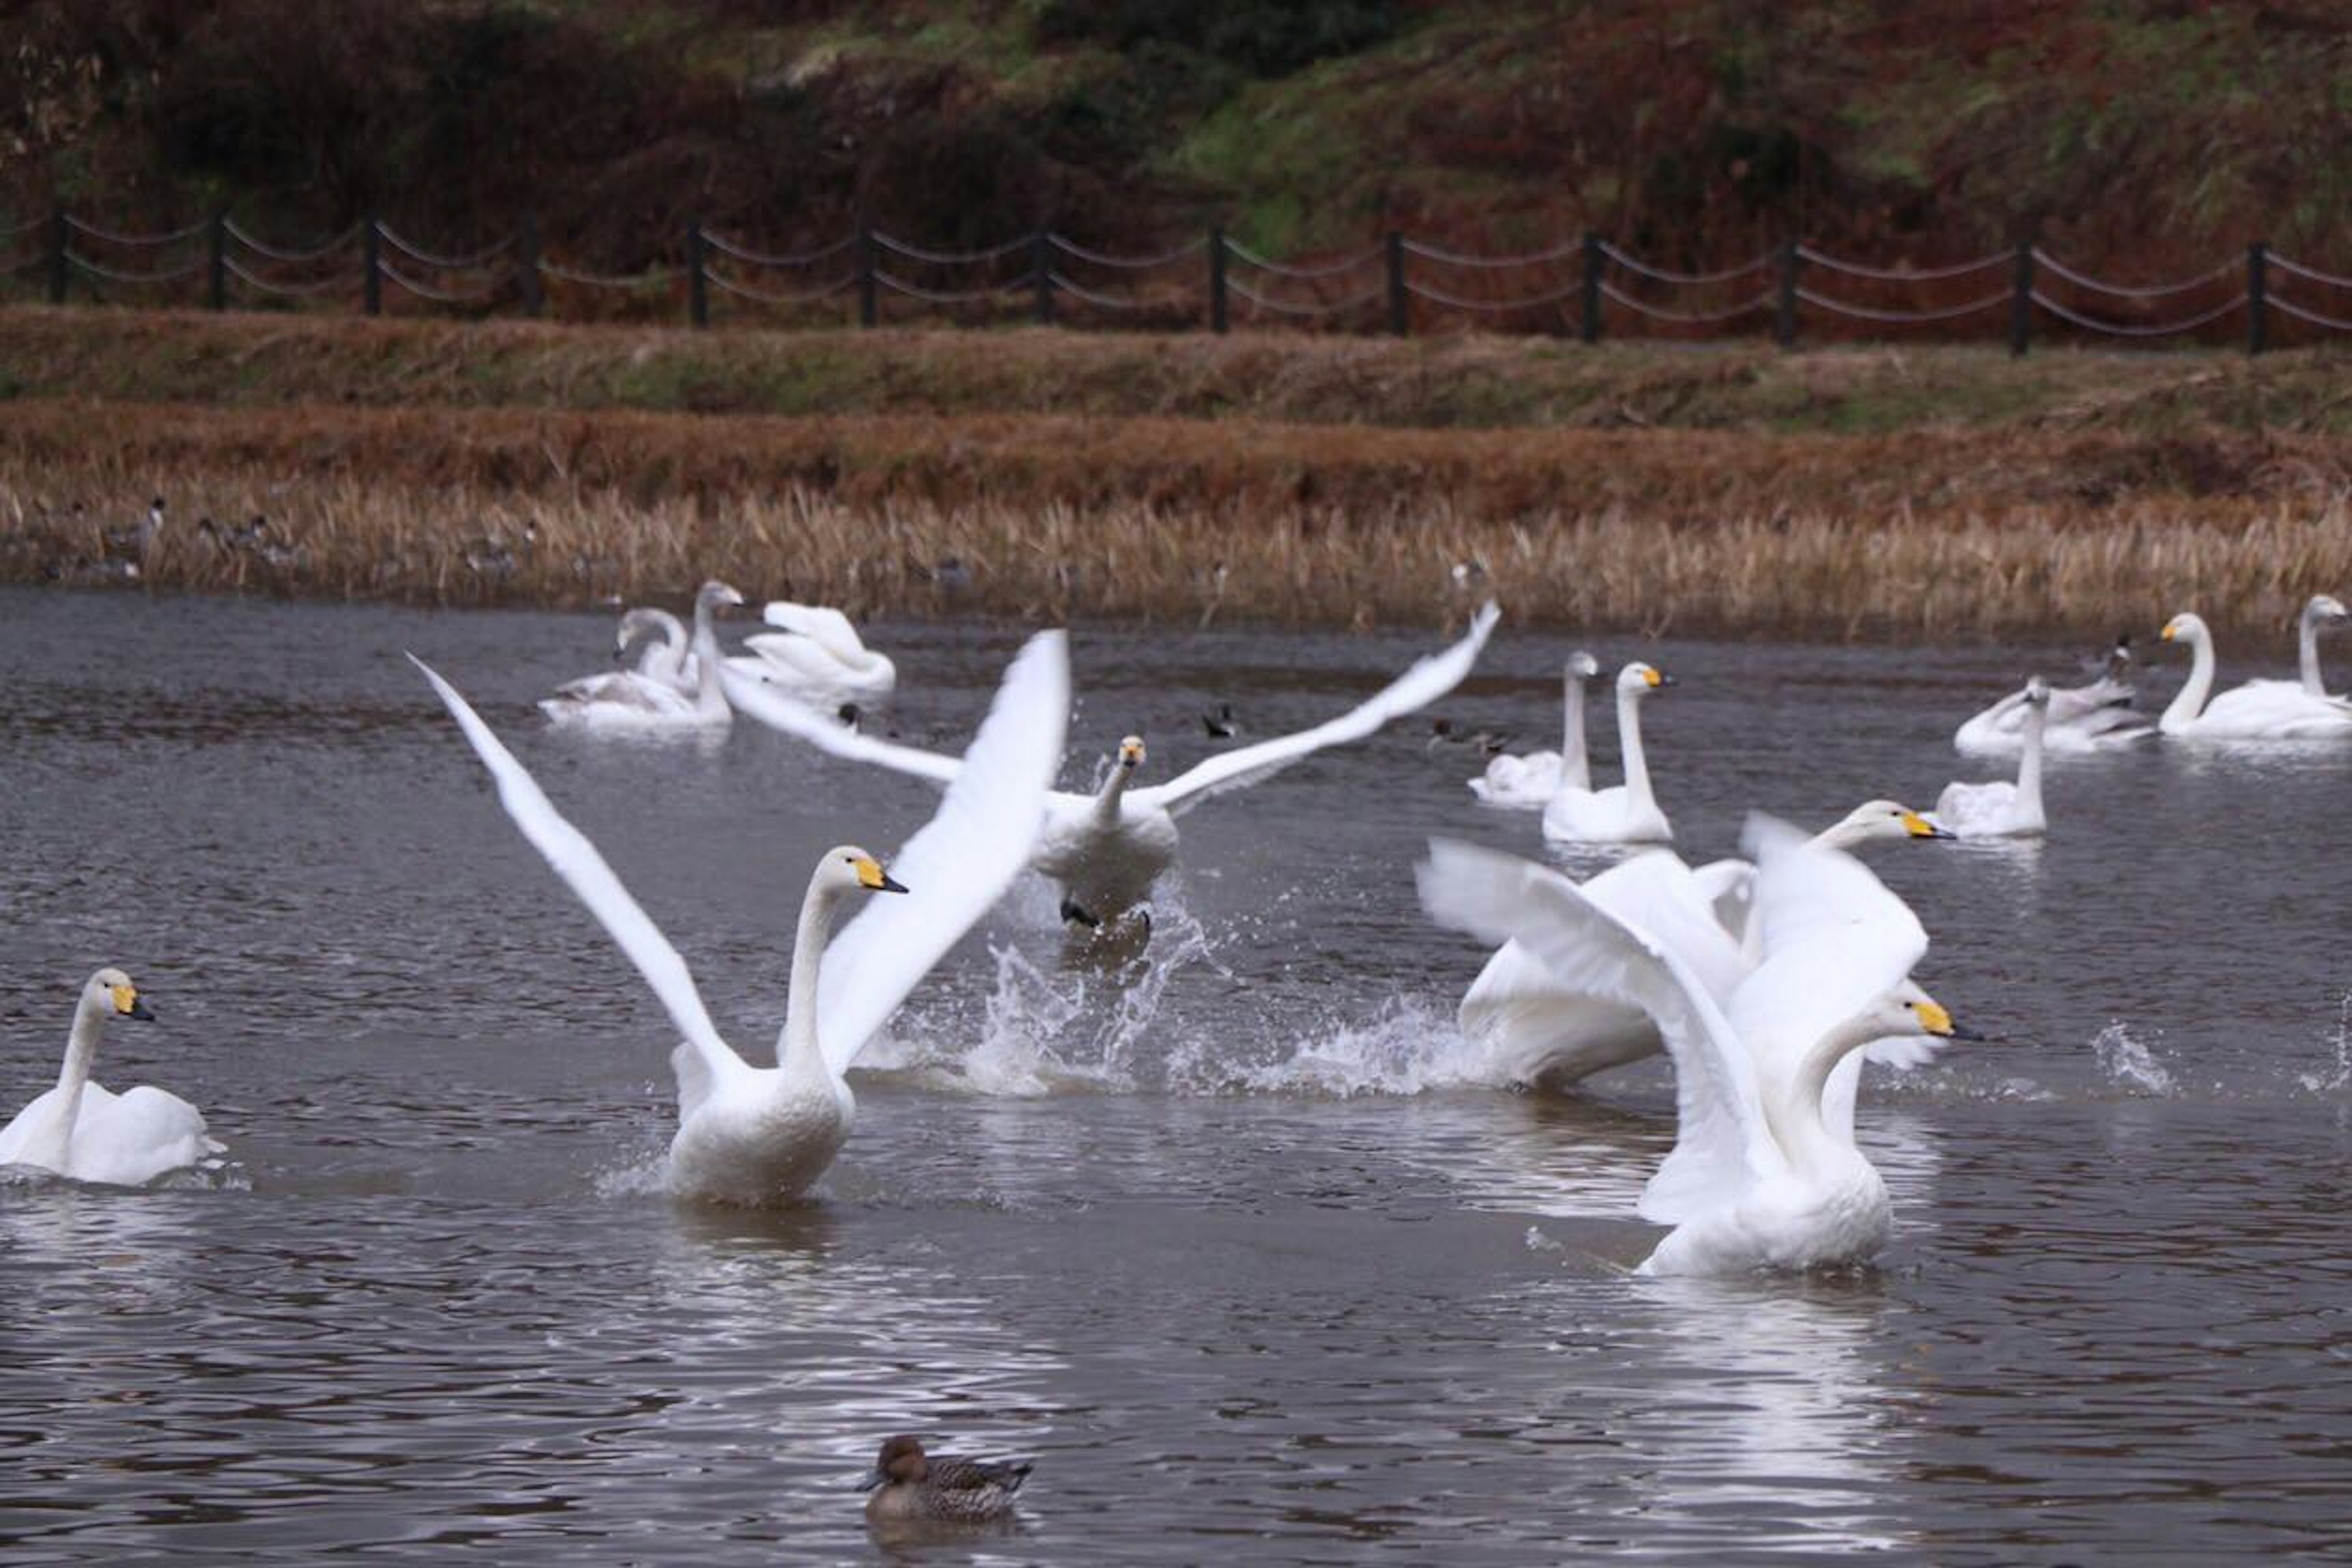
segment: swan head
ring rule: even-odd
[[[1941,1040],[1983,1041],[1986,1036],[1958,1025],[1949,1011],[1916,984],[1907,981],[1882,994],[1852,1021],[1853,1032],[1869,1038],[1929,1037]]]
[[[1130,735],[1123,738],[1119,743],[1117,759],[1119,768],[1131,771],[1144,763],[1147,754],[1144,742],[1139,736]]]
[[[1586,679],[1598,676],[1601,667],[1596,658],[1589,651],[1578,650],[1570,656],[1566,665],[1566,673],[1570,679]]]
[[[128,975],[118,968],[107,967],[95,973],[84,986],[82,1005],[86,1008],[100,1010],[110,1016],[126,1017],[141,1021],[153,1021],[156,1016],[147,1005]]]
[[[2312,596],[2305,607],[2305,616],[2307,620],[2325,625],[2340,624],[2352,619],[2352,611],[2348,611],[2343,603],[2332,595],[2322,594]]]
[[[1617,691],[1622,695],[1640,697],[1660,689],[1675,684],[1675,678],[1661,671],[1647,663],[1633,662],[1624,667],[1616,681]]]
[[[2046,681],[2039,675],[2029,677],[2024,694],[2026,702],[2037,706],[2046,706],[2050,700],[2051,689]]]
[[[901,1435],[887,1438],[881,1446],[875,1467],[859,1483],[859,1490],[871,1490],[887,1483],[919,1484],[929,1478],[928,1459],[920,1441],[916,1436]]]
[[[616,633],[614,657],[616,660],[625,659],[629,649],[639,638],[651,636],[667,636],[667,629],[654,611],[642,608],[633,608],[625,613]]]
[[[1919,813],[1895,800],[1878,799],[1861,805],[1814,840],[1828,847],[1847,847],[1869,841],[1899,839],[1951,840],[1958,836],[1935,825]]]
[[[746,602],[743,595],[729,584],[714,579],[707,581],[698,592],[696,605],[698,610],[714,613],[722,606],[742,606]]]
[[[907,893],[908,889],[890,878],[879,861],[873,855],[856,846],[843,845],[827,851],[820,861],[815,882],[831,893],[856,891]]]
[[[2174,616],[2166,623],[2159,635],[2163,640],[2182,642],[2193,645],[2206,639],[2209,635],[2206,625],[2199,616],[2190,612],[2183,612]]]

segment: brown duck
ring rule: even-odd
[[[918,1437],[903,1435],[891,1437],[882,1445],[875,1468],[859,1485],[872,1493],[866,1509],[868,1519],[876,1522],[982,1523],[1003,1519],[1011,1513],[1016,1495],[1033,1467],[1028,1462],[999,1463],[928,1457]]]

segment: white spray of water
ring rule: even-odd
[[[2136,1037],[2127,1025],[2116,1020],[2100,1032],[2092,1042],[2101,1071],[2107,1080],[2130,1093],[2157,1097],[2168,1097],[2176,1091],[2175,1080],[2147,1046]]]
[[[1386,1000],[1369,1020],[1339,1025],[1328,1033],[1301,1040],[1291,1053],[1269,1063],[1245,1064],[1191,1051],[1170,1058],[1171,1088],[1196,1093],[1241,1093],[1410,1096],[1462,1085],[1499,1085],[1502,1081],[1486,1049],[1465,1041],[1450,1017],[1423,1001],[1398,996]]]
[[[2299,1075],[2299,1081],[2306,1091],[2316,1093],[2335,1093],[2352,1084],[2352,991],[2347,991],[2340,1000],[2338,1015],[2331,1044],[2333,1059],[2329,1070]]]

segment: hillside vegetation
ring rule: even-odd
[[[687,218],[772,242],[837,234],[857,216],[937,245],[986,243],[1046,221],[1095,244],[1150,244],[1220,222],[1257,250],[1297,257],[1398,226],[1465,249],[1524,249],[1590,228],[1671,266],[1748,255],[1792,232],[1859,257],[1923,263],[1993,249],[2032,228],[2077,262],[2141,279],[2207,267],[2257,237],[2352,271],[2352,10],[2328,0],[2207,6],[2177,0],[1979,0],[1963,7],[1885,0],[36,0],[15,7],[0,117],[0,178],[24,213],[56,196],[89,212],[158,225],[226,208],[262,233],[316,236],[373,213],[430,242],[463,247],[537,209],[551,246],[585,265],[631,268],[674,252]]]

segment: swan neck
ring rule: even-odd
[[[2210,635],[2200,632],[2191,639],[2192,666],[2189,679],[2161,716],[2158,727],[2168,731],[2195,721],[2203,710],[2215,677],[2215,657]]]
[[[676,616],[662,611],[656,612],[663,639],[658,654],[660,672],[673,682],[681,682],[689,646],[688,631]]]
[[[2299,669],[2302,687],[2306,695],[2320,699],[2326,695],[2320,669],[2319,641],[2320,624],[2318,618],[2307,608],[2301,618],[2299,637]]]
[[[704,715],[724,715],[729,710],[719,676],[721,656],[710,605],[700,599],[697,600],[691,645],[698,661],[696,707]]]
[[[2021,756],[2017,785],[2018,803],[2021,810],[2038,819],[2042,815],[2042,783],[2047,702],[2032,704],[2025,718]]]
[[[85,998],[77,1009],[58,1080],[58,1159],[61,1165],[68,1154],[72,1132],[78,1125],[79,1106],[94,1066],[94,1059],[110,1010],[104,998]]]
[[[822,956],[827,942],[836,894],[822,879],[824,868],[821,866],[804,898],[796,930],[787,999],[787,1014],[777,1066],[788,1077],[823,1075],[825,1062],[817,1036],[816,1016]]]
[[[1641,737],[1639,712],[1642,701],[1639,696],[1621,691],[1617,703],[1622,757],[1628,799],[1635,807],[1643,809],[1654,808],[1654,803]]]
[[[1800,1175],[1820,1177],[1836,1162],[1852,1155],[1852,1149],[1829,1131],[1822,1117],[1823,1097],[1831,1072],[1852,1052],[1875,1038],[1874,1030],[1852,1022],[1838,1026],[1804,1050],[1793,1073],[1782,1084],[1767,1083],[1759,1098],[1769,1131]]]
[[[1563,781],[1569,787],[1590,789],[1590,767],[1586,740],[1584,680],[1571,672],[1566,679],[1563,700],[1563,734],[1561,749]]]
[[[1121,802],[1133,769],[1123,763],[1115,762],[1095,802],[1094,816],[1097,822],[1106,825],[1115,824],[1119,819]]]

